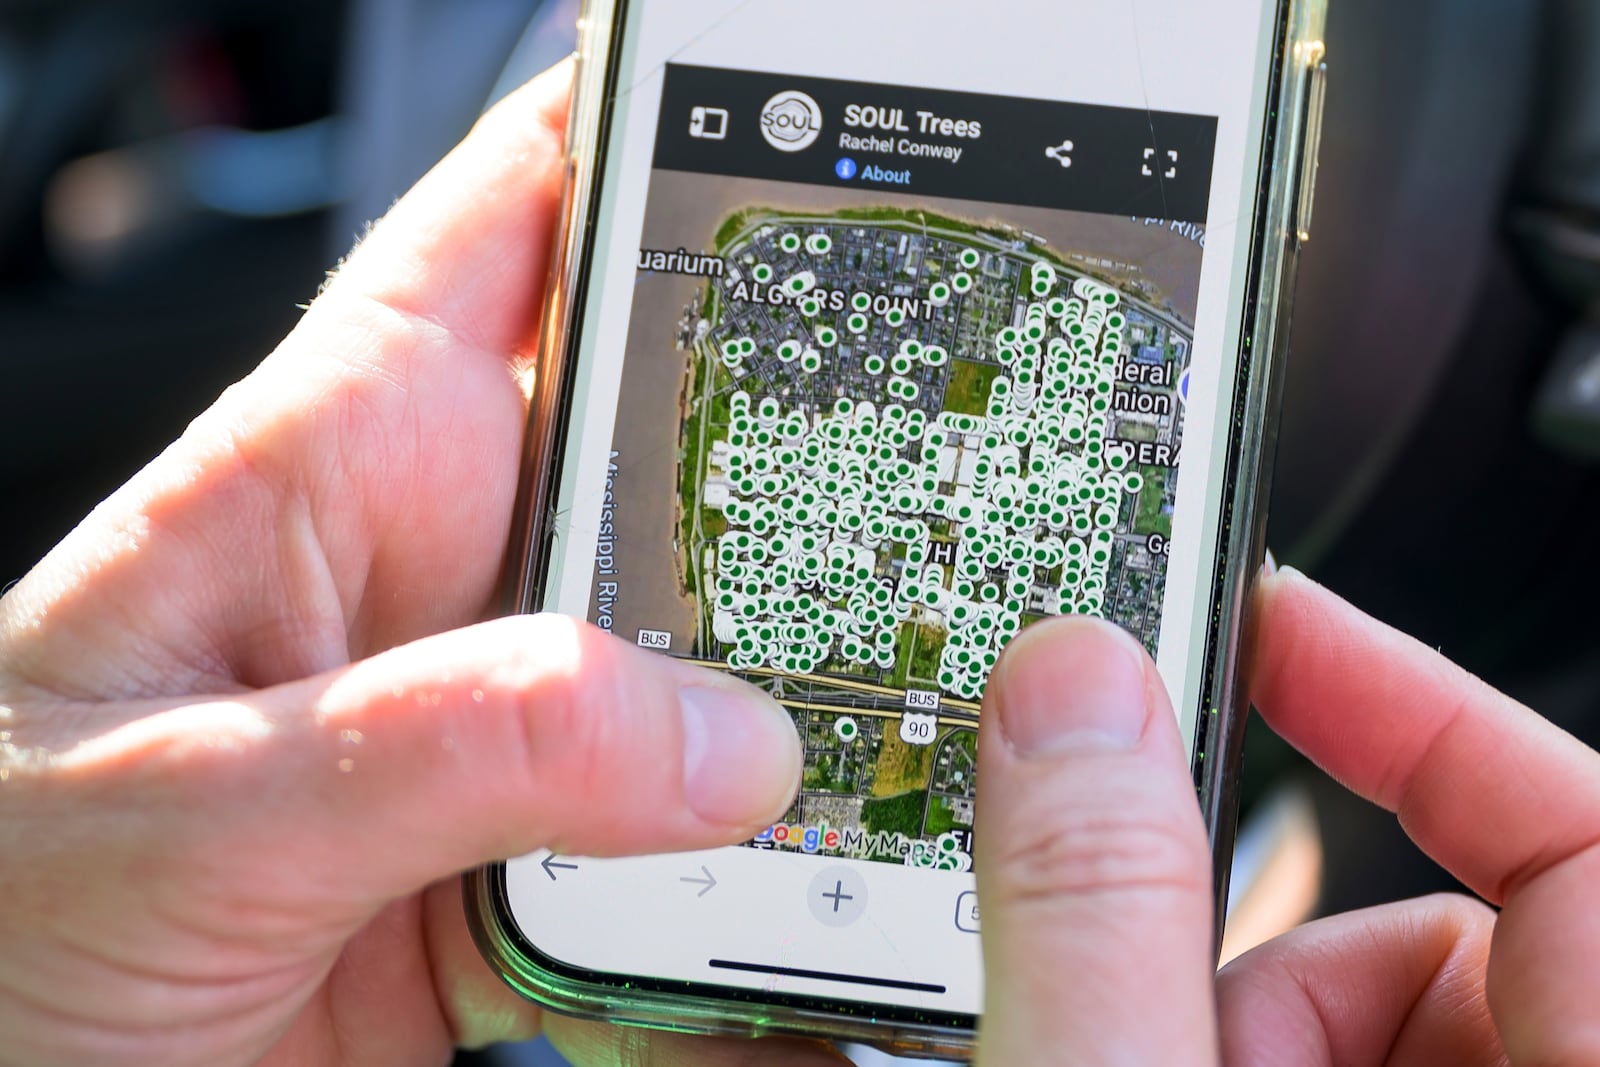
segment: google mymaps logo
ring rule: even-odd
[[[772,843],[797,847],[808,853],[815,853],[821,850],[835,851],[841,846],[841,834],[837,830],[830,828],[825,821],[817,826],[809,827],[798,825],[777,824],[763,831],[755,837],[754,841],[761,844]]]

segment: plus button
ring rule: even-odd
[[[808,910],[819,923],[832,927],[845,927],[857,921],[865,912],[868,905],[868,885],[859,870],[843,865],[834,865],[817,872],[810,881],[806,892]]]

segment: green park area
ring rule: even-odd
[[[904,625],[897,643],[895,671],[886,683],[894,689],[921,682],[936,686],[939,659],[946,635],[945,629],[920,625]]]
[[[855,782],[842,779],[844,755],[840,753],[829,752],[816,755],[804,773],[803,788],[808,791],[827,792],[845,794],[853,794],[855,790]]]
[[[695,551],[702,543],[714,543],[728,530],[727,520],[721,509],[703,508],[700,513],[701,538],[694,537],[695,517],[691,502],[698,500],[700,487],[707,474],[707,459],[711,444],[720,435],[725,435],[731,420],[729,393],[732,383],[732,376],[716,362],[693,359],[691,363],[690,378],[686,388],[689,413],[683,424],[683,435],[680,441],[679,460],[680,540],[684,553],[684,573],[687,590],[698,595],[698,557]],[[707,407],[703,394],[705,373],[711,373],[714,393]]]
[[[930,685],[936,685],[941,652],[943,648],[946,630],[918,625],[914,628],[916,639],[909,665],[909,680],[913,682],[923,682]]]
[[[867,800],[862,804],[861,819],[863,827],[871,832],[901,833],[909,837],[921,837],[923,811],[927,797],[924,782],[918,788],[889,798]]]
[[[992,384],[1005,370],[998,363],[981,363],[958,359],[952,361],[950,373],[943,404],[944,412],[983,416],[987,410]]]
[[[885,732],[876,764],[872,790],[873,798],[887,798],[908,790],[924,789],[929,779],[933,748],[925,745],[910,745],[900,738],[898,732],[892,731]]]
[[[1144,485],[1139,498],[1137,518],[1133,527],[1134,532],[1142,534],[1158,533],[1170,539],[1172,531],[1172,517],[1162,511],[1169,476],[1173,473],[1168,467],[1144,466],[1140,470],[1144,480]]]
[[[935,796],[930,799],[925,827],[923,829],[925,836],[935,837],[955,829],[959,826],[965,828],[964,824],[958,823],[948,799],[940,796]]]

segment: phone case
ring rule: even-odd
[[[1205,698],[1193,759],[1195,780],[1213,849],[1219,945],[1238,810],[1238,773],[1249,702],[1237,683],[1250,642],[1249,607],[1264,551],[1266,509],[1298,252],[1308,236],[1325,79],[1323,36],[1327,0],[1281,0],[1251,255],[1252,290],[1247,294],[1239,369],[1232,408],[1234,426],[1228,490],[1218,543],[1223,564],[1212,597],[1211,666],[1201,688]],[[584,0],[574,93],[566,141],[569,171],[548,287],[521,476],[521,506],[508,548],[503,609],[507,614],[535,611],[540,607],[539,577],[547,567],[549,547],[543,531],[562,452],[569,390],[566,333],[585,293],[581,268],[595,204],[595,176],[586,163],[607,136],[608,69],[618,30],[613,0]],[[503,979],[517,991],[559,1013],[685,1033],[749,1036],[787,1034],[867,1043],[895,1053],[964,1060],[974,1049],[975,1031],[946,1025],[893,1023],[743,1000],[729,1000],[581,982],[539,967],[509,917],[503,863],[472,871],[463,883],[467,913],[478,947]]]

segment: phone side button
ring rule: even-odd
[[[1325,62],[1311,69],[1303,149],[1300,196],[1296,208],[1296,221],[1295,228],[1299,243],[1304,244],[1310,240],[1323,131],[1327,91],[1328,69]]]

